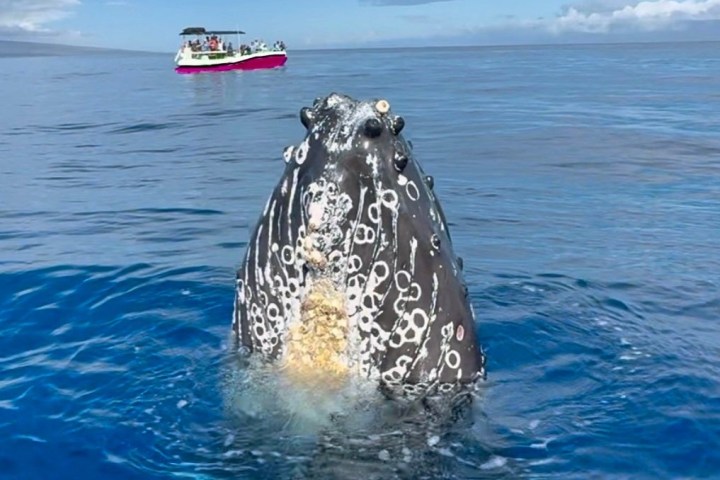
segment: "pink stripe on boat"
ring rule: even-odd
[[[249,70],[275,68],[282,66],[286,63],[287,59],[286,53],[274,55],[267,55],[259,57],[254,57],[236,62],[210,66],[180,66],[175,68],[176,72],[181,74],[194,73],[217,71],[244,70]]]

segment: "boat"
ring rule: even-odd
[[[238,30],[207,30],[202,27],[187,27],[180,34],[183,38],[183,43],[175,56],[176,72],[181,73],[194,73],[216,71],[266,69],[281,67],[287,62],[287,55],[284,42],[278,41],[271,47],[258,40],[253,41],[250,45],[240,44],[240,36],[246,33]],[[237,42],[235,46],[223,36],[237,36]],[[188,36],[196,38],[187,40]]]

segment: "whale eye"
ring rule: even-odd
[[[434,186],[434,179],[433,177],[428,175],[429,176],[425,176],[425,180],[426,184],[430,190],[433,190]]]
[[[400,116],[395,116],[392,122],[392,131],[394,135],[398,135],[403,129],[405,125],[405,123],[404,119]]]
[[[395,169],[399,172],[403,171],[407,165],[409,160],[407,156],[401,154],[401,155],[396,156],[394,159],[394,165]]]
[[[374,118],[369,118],[365,123],[364,129],[364,133],[367,137],[371,138],[375,138],[381,135],[382,131],[382,124],[378,119]]]
[[[300,116],[301,122],[306,129],[310,127],[312,123],[314,115],[312,111],[309,107],[303,107],[300,111]]]
[[[438,235],[437,234],[433,234],[431,238],[431,242],[432,246],[436,249],[439,249],[440,247],[440,239]]]

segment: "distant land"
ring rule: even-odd
[[[0,58],[17,57],[67,56],[78,55],[101,54],[105,55],[110,54],[139,54],[156,55],[156,52],[149,52],[89,47],[44,43],[16,41],[0,40]]]
[[[537,48],[562,48],[586,46],[606,46],[639,45],[656,46],[660,48],[671,45],[690,43],[704,44],[709,43],[720,43],[720,40],[671,40],[663,41],[653,40],[647,41],[627,39],[619,39],[615,41],[601,41],[593,37],[586,37],[570,42],[550,42],[508,43],[459,42],[455,44],[439,42],[435,45],[422,44],[422,39],[418,39],[415,43],[409,42],[392,45],[384,45],[378,42],[360,45],[344,46],[332,46],[316,48],[298,47],[290,50],[311,53],[321,53],[329,50],[348,51],[405,50],[412,49],[445,49],[449,48],[458,49]],[[21,41],[5,40],[0,39],[0,59],[5,58],[92,55],[173,55],[174,49],[162,52],[119,49]]]

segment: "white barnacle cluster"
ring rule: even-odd
[[[336,182],[321,177],[316,181],[311,183],[302,195],[302,203],[305,209],[307,221],[306,226],[307,235],[303,247],[303,254],[309,255],[315,260],[321,260],[323,267],[333,253],[342,252],[340,246],[344,240],[348,229],[346,224],[348,215],[352,207],[352,199],[348,194],[340,190]],[[347,259],[334,258],[335,261],[342,261]],[[341,281],[338,277],[335,281]]]
[[[341,271],[332,270],[329,265],[343,265],[347,260],[343,247],[348,229],[343,227],[352,205],[349,195],[339,190],[337,184],[322,177],[307,186],[302,195],[302,204],[305,211],[304,237],[297,245],[297,255],[312,271],[305,279],[305,289],[298,301],[301,305],[300,314],[289,321],[282,363],[286,372],[295,378],[321,377],[337,379],[346,375],[351,368],[353,363],[348,355],[349,326]]]

